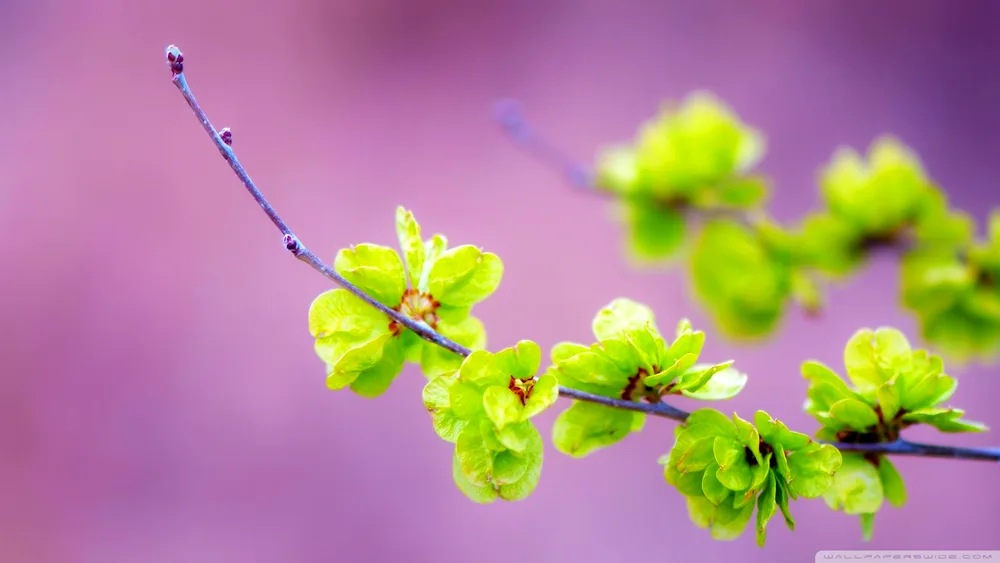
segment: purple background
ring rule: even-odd
[[[690,522],[680,495],[664,483],[656,458],[672,444],[672,422],[651,420],[644,432],[581,461],[548,450],[540,487],[524,502],[478,506],[464,498],[451,483],[450,446],[436,438],[419,398],[423,377],[409,366],[387,395],[374,401],[328,391],[305,324],[308,305],[327,285],[323,278],[284,255],[278,235],[235,179],[171,84],[161,54],[170,42],[183,48],[192,85],[217,126],[232,126],[242,161],[306,243],[326,257],[352,242],[394,244],[393,213],[398,203],[413,209],[426,230],[497,252],[507,270],[499,292],[476,310],[487,325],[493,350],[527,337],[547,348],[559,340],[587,340],[592,314],[613,298],[624,295],[652,305],[664,327],[687,315],[708,332],[707,358],[732,359],[752,377],[743,395],[721,407],[748,415],[762,407],[806,432],[816,427],[801,410],[805,387],[797,366],[808,357],[839,365],[841,347],[857,327],[892,324],[914,336],[915,324],[896,304],[896,269],[880,262],[834,293],[821,323],[790,313],[781,333],[762,346],[737,345],[720,337],[688,295],[680,272],[635,272],[620,254],[621,235],[602,200],[572,193],[558,176],[513,148],[491,120],[492,102],[515,95],[538,126],[585,160],[602,144],[627,139],[662,100],[708,87],[768,135],[770,151],[762,167],[777,180],[776,215],[790,221],[816,204],[816,171],[842,142],[862,149],[878,134],[892,131],[917,150],[956,203],[982,221],[1000,186],[1000,3],[983,1],[712,2],[322,0],[258,1],[0,0],[0,360],[0,560],[13,562],[478,561],[811,561],[815,550],[863,548],[857,519],[830,511],[820,500],[795,502],[796,533],[773,521],[767,548],[754,547],[752,529],[736,542],[716,542]],[[899,459],[911,495],[908,507],[880,512],[872,548],[998,548],[1000,468],[983,462]],[[955,401],[975,419],[1000,428],[997,368],[966,368]],[[910,438],[968,445],[997,444],[996,434],[951,437],[915,430]],[[547,439],[560,404],[539,422]]]

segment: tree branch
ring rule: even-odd
[[[393,320],[411,330],[423,339],[463,357],[470,355],[472,350],[453,341],[423,323],[410,318],[372,298],[325,263],[302,243],[258,188],[237,158],[232,148],[232,132],[227,128],[217,132],[192,92],[184,75],[184,56],[175,45],[166,48],[166,60],[172,74],[172,80],[219,151],[247,190],[275,226],[281,231],[285,248],[295,257]],[[900,441],[880,444],[849,444],[831,443],[840,450],[968,459],[982,459],[1000,461],[1000,449],[958,448],[918,444]],[[605,397],[559,386],[559,395],[573,400],[591,402],[613,408],[633,411],[670,419],[683,423],[691,414],[663,402],[645,403]],[[522,129],[526,139],[532,139],[536,147],[542,147],[557,159],[563,159],[563,164],[569,166],[573,161],[531,134],[529,129]],[[585,168],[580,168],[577,172],[567,168],[567,174],[573,179],[590,178]],[[581,187],[589,186],[589,179],[577,185]]]

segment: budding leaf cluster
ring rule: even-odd
[[[552,371],[563,386],[602,396],[629,401],[659,403],[664,396],[681,395],[696,399],[712,401],[729,399],[741,391],[747,380],[746,376],[732,368],[732,362],[710,364],[699,361],[705,337],[703,332],[694,330],[686,319],[677,326],[673,340],[669,343],[657,328],[652,311],[646,306],[628,299],[619,298],[600,310],[593,320],[592,329],[597,342],[589,345],[566,342],[557,344],[551,351]],[[598,449],[616,443],[632,432],[639,431],[645,422],[645,413],[619,409],[592,403],[576,402],[556,419],[553,431],[553,443],[560,452],[576,457],[583,457]]]
[[[410,212],[398,207],[396,215],[396,228],[402,255],[394,249],[373,244],[362,244],[340,250],[336,257],[334,270],[377,301],[469,348],[480,349],[486,346],[486,333],[482,322],[470,314],[473,306],[490,296],[497,289],[503,274],[503,264],[497,256],[469,244],[448,249],[447,239],[439,233],[423,241],[420,227]],[[419,364],[426,375],[431,377],[457,369],[462,362],[459,356],[422,339],[345,289],[334,289],[319,295],[310,306],[309,329],[315,340],[316,354],[327,364],[327,387],[336,390],[348,387],[360,396],[375,397],[385,392],[406,362]]]
[[[848,383],[830,368],[816,361],[805,362],[802,367],[803,376],[809,381],[805,409],[823,426],[816,434],[818,439],[850,443],[868,443],[891,442],[899,439],[902,430],[923,423],[946,433],[985,431],[985,425],[963,419],[964,411],[947,405],[956,390],[958,381],[945,373],[942,359],[924,350],[913,350],[903,333],[891,328],[874,329],[863,329],[854,334],[845,347],[844,362]],[[824,497],[829,507],[860,517],[865,538],[871,538],[875,514],[886,500],[894,506],[902,506],[906,499],[905,486],[901,476],[885,455],[845,453],[843,465]]]
[[[643,124],[633,144],[602,151],[596,166],[595,189],[613,194],[628,232],[628,255],[643,263],[668,261],[684,254],[688,260],[693,291],[723,332],[734,338],[759,338],[774,332],[792,302],[813,315],[824,305],[823,279],[839,279],[858,270],[877,249],[890,248],[902,256],[902,303],[918,317],[923,338],[958,360],[994,356],[1000,349],[1000,237],[1000,210],[992,218],[988,241],[974,244],[974,223],[968,215],[950,208],[945,192],[930,178],[915,151],[888,134],[875,139],[864,155],[849,147],[838,148],[818,176],[822,208],[805,216],[795,227],[781,228],[761,209],[768,196],[768,180],[752,171],[766,151],[763,136],[710,93],[694,92],[678,105],[667,103],[655,117]],[[692,218],[703,218],[697,231],[691,228]]]
[[[734,414],[731,419],[715,409],[702,409],[692,413],[684,424],[675,430],[675,442],[670,452],[662,458],[665,480],[685,496],[691,520],[700,527],[708,529],[714,539],[731,540],[740,537],[756,511],[755,529],[757,545],[764,546],[768,522],[780,510],[789,529],[794,529],[795,522],[789,510],[789,501],[799,498],[818,498],[829,489],[842,462],[841,453],[834,447],[812,441],[807,435],[789,430],[786,426],[763,411],[756,411],[753,424]]]
[[[920,323],[922,336],[953,358],[961,361],[974,357],[992,357],[1000,347],[1000,209],[996,209],[989,218],[987,240],[967,246],[963,257],[947,248],[929,248],[914,252],[904,258],[902,266],[902,299],[904,306],[916,313]]]
[[[513,501],[527,497],[536,488],[541,472],[543,453],[543,441],[530,419],[552,405],[558,397],[558,382],[551,372],[536,378],[541,358],[541,349],[535,342],[521,341],[516,346],[502,350],[494,354],[484,350],[475,351],[463,361],[459,369],[452,373],[440,375],[428,382],[423,391],[424,404],[432,416],[434,429],[443,440],[455,444],[453,459],[453,477],[459,489],[475,502],[490,503],[498,499]]]
[[[633,144],[605,151],[598,160],[597,187],[621,196],[620,215],[628,230],[628,250],[631,256],[641,262],[661,260],[673,256],[682,246],[686,230],[685,210],[750,209],[760,205],[767,197],[767,181],[761,176],[748,173],[763,157],[766,142],[760,133],[742,123],[722,102],[706,92],[696,92],[685,99],[679,106],[665,105],[659,114],[641,127]]]

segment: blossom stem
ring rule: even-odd
[[[282,235],[285,248],[295,257],[376,309],[387,315],[393,321],[411,330],[421,338],[463,357],[470,356],[472,350],[446,337],[425,324],[400,313],[373,298],[341,275],[317,256],[302,243],[256,185],[238,159],[232,147],[232,132],[224,128],[225,136],[215,129],[193,94],[184,75],[184,56],[175,45],[166,48],[166,60],[172,74],[172,80],[219,151],[243,185]],[[845,451],[856,451],[969,459],[985,459],[1000,461],[1000,449],[958,448],[917,444],[898,440],[894,442],[879,444],[832,444]],[[559,395],[573,400],[591,402],[613,408],[628,410],[670,419],[683,423],[690,414],[664,402],[646,403],[606,397],[560,386]],[[573,161],[535,134],[519,116],[515,106],[508,106],[508,114],[498,110],[498,117],[506,117],[505,126],[536,148],[549,155],[556,162],[562,162],[571,180],[588,179],[577,187],[589,186],[589,172],[584,168],[574,168]]]

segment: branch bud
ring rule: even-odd
[[[170,68],[173,75],[180,75],[183,71],[183,64],[184,58],[179,48],[174,45],[171,45],[166,48],[166,59],[167,63]]]

